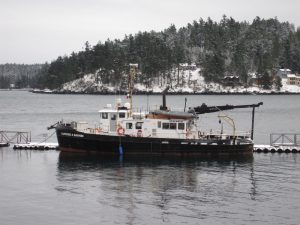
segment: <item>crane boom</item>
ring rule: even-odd
[[[189,112],[195,112],[196,114],[200,114],[211,113],[220,111],[229,110],[240,108],[256,108],[264,104],[262,103],[264,102],[259,102],[258,104],[242,105],[231,105],[213,106],[208,106],[204,103],[200,106],[192,108],[189,109]]]

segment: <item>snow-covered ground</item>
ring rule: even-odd
[[[300,93],[300,86],[294,85],[289,85],[287,84],[287,80],[288,79],[284,78],[282,80],[282,85],[281,92],[285,92],[296,93]]]
[[[282,93],[300,93],[300,87],[295,85],[288,85],[286,79],[282,79],[282,87],[280,91],[275,90],[275,88],[270,90],[265,90],[259,87],[254,86],[246,88],[242,86],[238,86],[234,87],[228,86],[227,87],[216,83],[206,83],[203,77],[200,72],[199,67],[195,70],[179,70],[179,83],[178,80],[178,72],[176,68],[171,75],[171,79],[165,79],[161,77],[153,81],[154,85],[150,88],[148,88],[144,85],[140,83],[135,83],[135,90],[138,92],[145,92],[160,93],[168,86],[170,86],[169,93],[207,93],[209,92],[214,93]],[[64,84],[62,88],[56,91],[62,92],[83,93],[110,93],[118,91],[121,87],[104,84],[100,81],[96,82],[96,74],[87,74],[83,76],[85,77]]]

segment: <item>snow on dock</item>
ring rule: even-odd
[[[5,142],[0,142],[0,147],[8,147],[9,145],[9,143]]]
[[[31,143],[21,144],[15,144],[13,147],[14,150],[58,150],[58,143],[44,143],[46,142],[41,143],[29,142]]]

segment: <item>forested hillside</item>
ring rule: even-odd
[[[0,66],[0,88],[9,88],[10,84],[14,84],[16,88],[21,88],[32,87],[36,85],[37,85],[37,78],[36,80],[37,74],[41,75],[40,70],[42,69],[43,65],[39,64],[30,65],[18,64],[3,64],[1,65]]]
[[[296,73],[300,73],[300,29],[287,22],[280,22],[276,19],[267,19],[255,18],[252,23],[236,21],[232,18],[223,17],[220,22],[214,22],[209,18],[205,20],[201,19],[178,29],[173,25],[163,31],[140,32],[134,35],[128,35],[122,40],[108,40],[103,43],[99,43],[93,46],[86,42],[84,51],[65,56],[61,56],[49,64],[44,65],[39,74],[36,86],[43,88],[58,88],[64,83],[81,77],[85,74],[98,72],[98,78],[105,84],[119,86],[124,86],[126,82],[124,78],[128,71],[128,63],[138,63],[141,71],[136,81],[150,87],[161,77],[165,79],[174,79],[170,74],[174,69],[178,68],[180,63],[196,63],[206,81],[220,82],[225,75],[238,75],[242,82],[246,84],[250,73],[257,73],[270,78],[278,68],[288,68]],[[178,86],[180,83],[180,72],[176,78]]]

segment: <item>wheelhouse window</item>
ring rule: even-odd
[[[136,125],[136,129],[142,129],[142,124],[144,123],[140,122],[137,122]]]
[[[167,129],[176,130],[177,128],[177,123],[173,122],[171,123],[162,123],[162,129]]]
[[[161,128],[161,121],[158,121],[158,123],[157,127],[160,128]]]
[[[125,118],[126,115],[125,112],[120,112],[119,114],[119,118]]]
[[[170,124],[168,123],[162,123],[162,129],[170,129]]]
[[[111,120],[116,120],[116,114],[111,114]]]
[[[108,119],[108,113],[101,113],[102,120],[103,119]]]
[[[183,123],[178,123],[178,130],[184,130],[185,128],[185,124]]]
[[[132,123],[126,123],[126,129],[132,129],[133,125]]]

